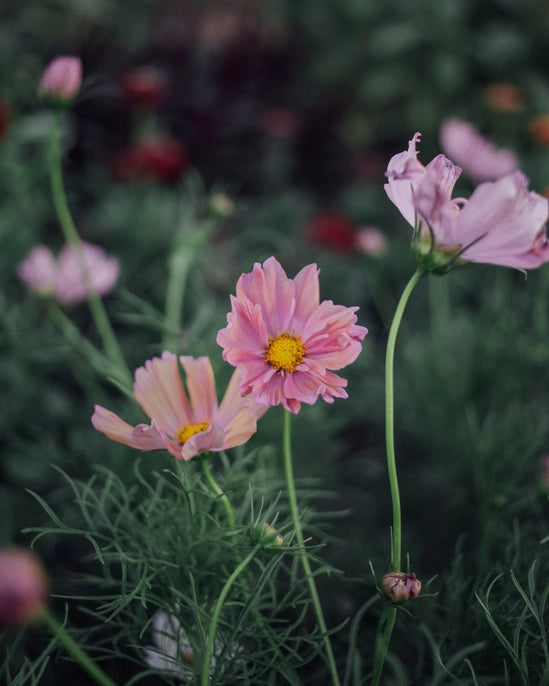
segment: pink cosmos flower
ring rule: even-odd
[[[412,249],[415,256],[426,270],[443,272],[462,262],[470,261],[523,269],[536,268],[549,260],[549,247],[545,226],[548,216],[548,199],[528,190],[528,179],[519,171],[515,171],[494,182],[480,183],[469,199],[451,197],[454,185],[462,170],[443,155],[437,155],[425,168],[417,159],[416,143],[421,135],[416,132],[407,150],[394,156],[390,161],[387,170],[388,183],[384,185],[387,195],[414,229]]]
[[[150,425],[142,424],[132,427],[112,412],[96,404],[92,420],[93,427],[113,440],[141,450],[167,450],[177,459],[189,460],[202,451],[221,451],[246,443],[255,432],[257,421],[267,410],[244,398],[239,395],[240,373],[234,371],[223,400],[218,406],[213,371],[208,357],[194,358],[182,355],[179,360],[186,374],[187,393],[181,379],[177,356],[165,350],[160,358],[149,360],[135,371],[134,396],[151,421]]]
[[[49,584],[45,573],[39,561],[31,550],[13,547],[0,549],[0,629],[7,626],[15,627],[36,619],[45,607],[49,593]]]
[[[42,76],[39,87],[39,95],[52,104],[63,105],[69,104],[76,96],[80,88],[82,80],[82,63],[80,58],[71,56],[61,56],[54,59],[47,67]]]
[[[350,308],[334,305],[332,301],[319,301],[318,269],[314,263],[305,267],[293,279],[289,279],[276,259],[272,256],[262,264],[256,263],[252,272],[241,276],[236,284],[236,297],[231,296],[232,310],[227,316],[228,326],[218,332],[217,341],[224,349],[223,358],[242,372],[240,391],[243,396],[251,394],[255,401],[266,406],[282,404],[289,412],[298,413],[302,402],[313,404],[320,395],[326,402],[333,402],[334,397],[345,398],[347,381],[330,371],[341,369],[355,360],[360,352],[367,328],[356,325],[356,307]]]
[[[440,134],[440,140],[442,148],[448,157],[461,166],[464,172],[476,183],[484,181],[496,180],[518,169],[519,165],[518,159],[512,151],[504,148],[499,149],[486,139],[470,124],[456,118],[451,118],[442,123]]]
[[[104,295],[112,290],[117,281],[119,273],[119,263],[117,259],[109,256],[99,247],[83,242],[81,252],[69,245],[64,246],[57,259],[47,247],[42,245],[35,247],[17,269],[19,277],[33,290],[42,295],[52,295],[61,304],[78,303],[86,299],[88,281],[91,288],[100,295]]]

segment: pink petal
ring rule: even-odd
[[[134,395],[146,414],[157,421],[162,430],[168,435],[173,436],[175,432],[186,421],[192,421],[194,416],[183,386],[176,355],[165,350],[160,358],[154,358],[146,362],[144,367],[137,369],[135,374]]]
[[[95,429],[106,435],[112,440],[116,441],[141,450],[154,450],[165,449],[165,444],[161,437],[155,429],[143,424],[133,427],[119,417],[114,413],[96,404],[91,420]]]
[[[192,409],[193,421],[210,420],[216,413],[218,404],[213,371],[208,357],[204,356],[196,359],[189,356],[180,356],[180,361],[186,373],[186,383],[189,394],[190,402]]]

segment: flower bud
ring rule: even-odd
[[[277,532],[275,528],[265,522],[263,525],[255,524],[251,530],[251,536],[253,541],[265,548],[272,549],[278,548],[282,546],[284,542],[283,536]]]
[[[82,63],[79,57],[62,56],[54,59],[48,66],[44,72],[41,79],[39,89],[39,94],[44,100],[48,104],[53,107],[57,107],[61,108],[69,105],[75,98],[80,88],[82,80]]]
[[[421,582],[417,579],[415,574],[406,574],[397,570],[394,570],[384,576],[382,582],[382,586],[385,593],[393,602],[400,603],[414,598],[418,596],[421,590]]]
[[[46,574],[34,554],[29,550],[18,548],[2,548],[0,552],[0,627],[16,627],[37,618],[45,607],[49,592]]]

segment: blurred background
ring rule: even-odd
[[[321,298],[359,308],[359,323],[370,329],[361,358],[343,374],[349,378],[349,400],[303,408],[294,430],[297,476],[315,479],[314,522],[328,546],[321,553],[344,574],[321,580],[331,627],[353,615],[374,590],[370,560],[379,576],[385,572],[389,548],[390,504],[385,466],[383,364],[387,330],[400,294],[415,266],[409,255],[409,227],[383,193],[384,173],[390,156],[405,149],[414,132],[421,131],[420,159],[425,163],[440,151],[439,130],[444,119],[457,116],[474,124],[497,145],[513,149],[537,193],[549,193],[549,4],[544,0],[152,0],[3,0],[0,4],[0,325],[2,409],[0,416],[0,531],[3,541],[29,542],[22,530],[48,521],[43,508],[26,490],[35,491],[70,522],[82,517],[54,465],[77,478],[89,478],[97,464],[106,465],[130,483],[135,454],[95,433],[89,421],[95,402],[117,410],[130,404],[96,376],[60,336],[41,305],[19,282],[15,267],[38,242],[57,249],[62,242],[50,198],[46,153],[51,114],[38,102],[37,87],[44,67],[57,55],[80,55],[84,70],[83,90],[65,118],[65,177],[70,204],[81,236],[116,256],[122,264],[119,288],[105,300],[131,370],[161,351],[161,321],[169,254],[177,228],[217,202],[219,221],[210,242],[197,261],[187,288],[179,352],[193,355],[210,354],[220,375],[227,377],[214,334],[223,325],[237,277],[273,253],[291,276],[311,261],[320,265]],[[538,574],[547,576],[547,477],[543,457],[549,451],[548,314],[549,272],[543,268],[527,275],[501,268],[470,265],[443,278],[426,277],[414,293],[398,340],[396,368],[397,456],[401,478],[405,550],[411,551],[413,571],[439,595],[417,604],[414,618],[405,617],[395,635],[404,676],[393,683],[446,684],[430,654],[434,644],[449,656],[475,643],[476,673],[497,684],[504,655],[473,595],[510,567],[523,580],[536,557]],[[40,549],[56,589],[89,566],[81,558],[89,546],[80,539],[43,539]],[[494,610],[504,626],[511,626],[517,613],[512,582],[505,576]],[[256,441],[279,446],[280,414],[270,412],[260,426]],[[77,326],[94,337],[85,306],[70,312]],[[362,640],[371,642],[377,619],[375,614],[364,622]],[[341,660],[346,652],[345,630],[334,639]],[[151,454],[148,465],[169,464],[169,458]],[[472,192],[465,179],[458,195]]]

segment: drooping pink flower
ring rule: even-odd
[[[76,96],[80,88],[82,80],[82,63],[79,57],[69,56],[61,56],[54,59],[45,70],[42,76],[39,87],[39,95],[51,104],[55,105],[64,106],[70,103]]]
[[[16,627],[37,618],[45,607],[49,593],[49,584],[45,573],[40,563],[31,550],[13,547],[0,549],[0,627]]]
[[[288,278],[282,267],[273,256],[262,264],[256,263],[251,273],[243,274],[236,284],[236,296],[231,296],[232,310],[227,316],[228,326],[218,332],[217,343],[223,347],[223,358],[241,371],[240,393],[244,396],[251,394],[255,401],[266,406],[282,404],[289,412],[298,413],[302,402],[313,404],[320,395],[326,402],[333,402],[334,398],[345,398],[347,381],[330,371],[341,369],[355,360],[360,352],[367,329],[356,324],[356,307],[350,308],[319,300],[318,270],[315,263],[304,267],[293,280]]]
[[[72,304],[84,301],[87,295],[88,287],[99,295],[104,295],[112,290],[117,281],[119,273],[119,263],[116,258],[108,256],[100,247],[83,242],[81,251],[69,245],[64,246],[57,259],[47,247],[42,245],[36,246],[18,266],[17,272],[22,281],[33,290],[42,295],[52,295],[60,304]]]
[[[134,396],[151,421],[150,425],[142,424],[132,427],[111,411],[96,404],[92,420],[93,426],[113,440],[141,450],[167,450],[177,459],[189,460],[202,451],[221,451],[246,443],[256,430],[257,419],[264,414],[266,408],[260,407],[249,399],[243,399],[239,393],[240,373],[234,372],[222,402],[218,405],[213,371],[208,357],[194,358],[182,355],[179,360],[186,374],[186,391],[181,378],[177,356],[165,350],[160,358],[154,357],[135,371]]]
[[[519,163],[515,154],[510,150],[503,148],[496,148],[491,142],[486,139],[469,123],[456,118],[452,118],[443,122],[440,131],[440,138],[441,146],[447,156],[462,168],[464,172],[476,183],[484,181],[496,180],[518,169]]]
[[[407,150],[394,156],[389,162],[385,187],[387,195],[414,229],[412,248],[415,258],[429,271],[442,272],[460,263],[470,261],[523,269],[536,268],[549,260],[549,245],[545,227],[548,217],[548,199],[528,189],[528,179],[518,170],[493,182],[486,182],[478,185],[469,199],[452,198],[453,187],[462,170],[443,155],[437,155],[425,168],[417,159],[416,144],[421,135],[416,132]]]

